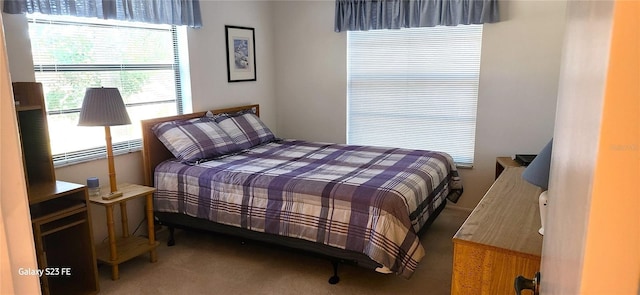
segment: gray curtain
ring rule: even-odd
[[[39,13],[53,15],[63,15],[132,21],[158,24],[185,25],[191,27],[198,28],[202,27],[202,23],[199,2],[199,0],[4,0],[3,12],[11,14],[32,13]]]
[[[415,27],[429,27],[441,25],[450,26],[499,22],[498,0],[335,0],[335,32],[355,30],[360,31],[383,29],[395,29]]]

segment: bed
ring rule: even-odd
[[[142,122],[143,142],[143,162],[146,184],[155,187],[154,208],[156,218],[170,229],[169,244],[174,244],[173,227],[180,227],[207,230],[275,244],[322,255],[330,258],[335,269],[329,283],[338,283],[338,262],[348,262],[384,273],[394,273],[409,279],[425,253],[418,236],[438,215],[448,201],[456,202],[462,193],[462,186],[454,163],[449,155],[439,152],[315,142],[276,138],[259,119],[259,104],[238,107],[146,120]],[[203,147],[176,148],[176,132],[189,142],[211,147],[212,153],[202,154]],[[222,127],[221,135],[210,136]],[[187,131],[196,124],[195,132]]]

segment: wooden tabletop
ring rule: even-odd
[[[98,204],[105,205],[123,202],[129,200],[129,199],[148,195],[155,192],[156,188],[135,184],[123,183],[117,185],[118,190],[124,194],[122,196],[117,198],[111,199],[103,199],[102,196],[110,193],[110,186],[104,186],[100,188],[100,196],[92,196],[88,199],[93,203]]]
[[[32,204],[38,203],[67,194],[76,192],[83,189],[84,185],[62,181],[50,181],[52,182],[47,182],[31,184],[28,188],[28,193],[29,203]]]
[[[518,167],[523,166],[517,162],[511,157],[497,157],[496,160],[499,164],[506,168],[509,167]]]
[[[526,167],[507,167],[486,194],[453,238],[458,242],[465,242],[474,243],[529,255],[541,256],[542,247],[542,236],[537,232],[541,225],[539,211],[538,198],[542,190],[526,181],[520,176]]]

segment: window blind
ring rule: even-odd
[[[42,83],[48,117],[49,132],[54,163],[58,166],[106,157],[104,127],[86,127],[76,126],[86,87],[117,87],[120,91],[133,124],[111,127],[114,153],[120,154],[141,149],[141,139],[140,120],[162,116],[174,115],[182,112],[177,36],[175,27],[167,25],[154,25],[130,22],[41,15],[29,15],[29,27],[36,80]]]
[[[349,31],[347,55],[348,96],[347,143],[353,144],[383,146],[440,151],[449,153],[459,165],[472,165],[474,160],[474,149],[482,32],[482,25],[466,25],[453,27],[428,27],[393,30]]]

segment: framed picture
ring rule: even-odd
[[[225,28],[227,63],[228,82],[256,81],[255,41],[255,35],[254,28],[231,26],[226,25]]]

